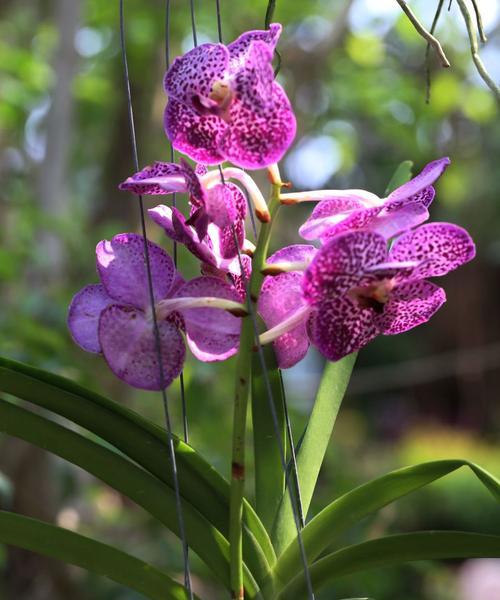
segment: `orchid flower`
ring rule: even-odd
[[[207,43],[200,45],[175,60],[166,74],[164,82],[165,90],[169,97],[164,120],[166,134],[176,149],[198,162],[209,165],[220,164],[227,159],[240,167],[254,169],[262,168],[281,159],[295,137],[296,121],[289,101],[282,87],[274,81],[272,63],[273,53],[282,29],[280,24],[271,24],[267,31],[248,31],[228,45]]]
[[[387,198],[381,198],[370,192],[363,190],[327,190],[282,194],[281,199],[282,203],[289,204],[306,201],[319,201],[308,220],[299,229],[300,235],[307,240],[320,239],[323,243],[335,235],[351,230],[370,230],[378,233],[388,239],[422,223],[429,218],[428,208],[435,196],[433,184],[451,162],[446,157],[434,161],[425,166],[421,173],[389,194]]]
[[[122,380],[134,387],[150,390],[158,390],[169,385],[181,372],[185,358],[185,346],[182,333],[185,329],[188,345],[197,358],[206,362],[224,360],[237,351],[241,320],[226,311],[240,312],[245,309],[240,303],[240,297],[234,288],[218,278],[200,277],[185,283],[176,271],[172,260],[164,250],[152,242],[147,242],[151,267],[153,289],[162,363],[161,376],[158,361],[158,355],[153,325],[144,259],[144,239],[137,234],[119,234],[110,241],[101,241],[96,247],[97,269],[101,283],[86,286],[75,295],[69,309],[68,325],[75,342],[88,352],[102,353],[112,371]]]

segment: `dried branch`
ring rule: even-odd
[[[480,36],[480,39],[482,43],[486,43],[487,41],[487,37],[483,26],[481,13],[478,7],[476,0],[471,0],[475,14],[477,24],[477,28]]]
[[[416,30],[435,50],[440,59],[441,63],[443,67],[450,67],[450,63],[438,39],[433,36],[421,23],[408,5],[405,0],[396,0]]]
[[[427,104],[430,102],[431,78],[430,69],[430,50],[431,46],[429,42],[427,44],[425,56],[426,78],[426,98],[425,100]],[[442,9],[445,0],[439,0],[435,15],[431,26],[430,33],[434,34]]]
[[[470,43],[471,54],[477,70],[479,74],[488,87],[492,90],[496,98],[500,103],[500,88],[491,77],[485,67],[479,55],[478,42],[471,14],[464,0],[457,0],[457,2],[461,11],[465,22]],[[480,29],[478,24],[479,31],[481,31],[482,25]]]

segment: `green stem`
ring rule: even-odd
[[[255,316],[257,300],[264,276],[262,272],[266,261],[273,221],[280,204],[279,199],[281,184],[272,184],[272,191],[269,207],[271,218],[269,222],[262,224],[252,262],[252,273],[249,284],[249,296],[247,300],[250,315],[242,319],[242,325],[236,371],[233,424],[231,475],[229,539],[230,543],[230,571],[232,598],[236,600],[244,600],[243,578],[242,533],[243,499],[245,479],[245,444],[246,422],[250,392],[252,354],[255,341],[254,325],[250,310]]]

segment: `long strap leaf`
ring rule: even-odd
[[[352,354],[337,362],[326,364],[314,405],[297,457],[297,462],[304,516],[308,510],[320,470],[344,394],[347,388],[356,358],[356,354]],[[272,538],[278,555],[283,551],[294,538],[296,533],[290,498],[286,494],[277,516],[276,523]]]
[[[267,397],[267,392],[260,362],[258,356],[254,356],[252,372],[252,418],[254,442],[255,474],[255,488],[256,510],[265,527],[270,531],[283,497],[285,481],[285,473],[283,468],[273,420]],[[286,449],[284,410],[284,402],[280,377],[274,353],[271,345],[263,348],[277,417],[279,422],[283,446]]]
[[[0,510],[0,542],[16,546],[81,567],[87,570],[107,577],[140,593],[152,600],[188,600],[187,591],[167,575],[150,565],[113,547],[76,533],[43,522],[39,520]]]
[[[174,491],[160,480],[116,452],[79,434],[49,420],[4,400],[0,400],[0,431],[16,436],[53,453],[86,470],[135,502],[177,535],[179,534]],[[187,538],[190,546],[223,584],[229,588],[229,551],[228,542],[220,532],[214,527],[195,509],[183,498],[182,502]],[[246,568],[245,586],[251,598],[256,592],[257,584]]]
[[[360,486],[336,499],[309,522],[303,530],[303,541],[308,559],[313,562],[332,542],[338,535],[363,518],[392,502],[464,466],[468,466],[496,499],[500,503],[500,482],[485,470],[467,460],[438,460],[396,470]],[[278,560],[274,570],[274,585],[284,585],[299,571],[301,563],[298,545],[294,540]],[[265,592],[272,585],[271,581],[268,585],[264,586]]]
[[[464,532],[442,531],[429,531],[389,536],[350,546],[330,554],[316,562],[311,568],[311,574],[316,591],[337,578],[370,569],[392,566],[412,561],[446,559],[492,557],[500,557],[500,536]],[[282,600],[294,598],[303,598],[307,592],[303,575],[299,574],[292,582],[287,585],[279,597]]]
[[[52,411],[87,429],[118,449],[160,479],[172,487],[171,469],[166,468],[165,464],[169,459],[165,431],[134,412],[67,379],[21,363],[0,357],[0,390]],[[175,438],[175,449],[178,462],[181,493],[196,508],[226,537],[228,529],[229,489],[227,481],[190,446]],[[244,502],[244,547],[245,559],[253,573],[266,572],[275,562],[275,554],[266,530],[249,503]]]

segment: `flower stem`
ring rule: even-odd
[[[281,183],[273,183],[271,198],[269,204],[269,211],[271,218],[268,222],[262,223],[254,255],[252,261],[252,274],[247,289],[247,303],[250,316],[242,318],[242,325],[236,371],[233,424],[231,475],[229,539],[230,545],[230,574],[232,598],[236,600],[244,600],[243,576],[242,531],[243,501],[245,478],[245,444],[246,422],[250,389],[252,354],[255,341],[255,333],[251,313],[256,314],[256,304],[264,276],[262,272],[266,261],[272,225],[277,211],[280,205],[279,198]]]

